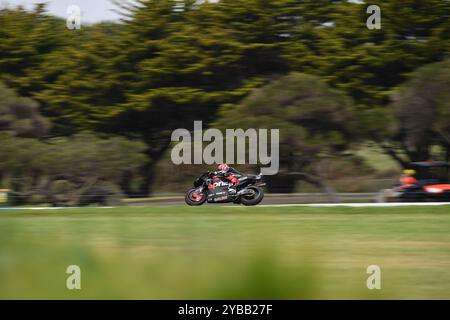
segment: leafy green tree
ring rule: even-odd
[[[383,145],[389,153],[403,165],[411,161],[426,161],[433,157],[437,157],[448,162],[450,158],[450,59],[446,61],[424,66],[413,73],[410,80],[403,84],[395,91],[392,106],[396,120],[392,138]],[[433,153],[433,146],[439,147],[434,151],[439,150],[441,154]]]
[[[34,94],[35,99],[41,102],[43,112],[48,115],[55,125],[53,132],[59,134],[70,134],[83,130],[91,130],[102,131],[109,120],[114,115],[116,110],[115,106],[124,101],[124,94],[126,87],[123,83],[121,70],[122,66],[117,54],[121,51],[120,35],[122,26],[112,23],[103,23],[92,26],[84,26],[82,30],[73,32],[70,36],[72,43],[48,54],[37,69],[43,81],[42,89]]]
[[[328,33],[328,37],[319,37],[309,42],[318,48],[316,55],[308,55],[304,58],[300,57],[300,62],[296,69],[324,76],[331,85],[344,90],[349,94],[360,104],[372,108],[389,104],[390,90],[404,81],[409,73],[424,64],[443,60],[449,54],[450,24],[448,17],[450,13],[450,2],[440,0],[425,0],[421,1],[409,0],[402,1],[386,0],[379,4],[381,11],[381,30],[369,30],[366,26],[366,21],[369,16],[366,12],[368,3],[359,3],[343,2],[335,6],[332,16],[332,26],[321,30]],[[307,59],[311,59],[313,68],[309,70],[302,70],[302,65],[307,64]]]
[[[16,137],[4,132],[0,132],[0,181],[3,186],[13,189],[16,192],[30,191],[37,187],[41,178],[45,171],[43,164],[47,162],[46,144],[37,139]],[[21,193],[18,200],[24,200],[27,196]]]
[[[130,15],[124,40],[127,44],[123,52],[123,65],[129,71],[125,74],[130,75],[126,102],[119,106],[117,116],[113,121],[113,130],[130,136],[141,135],[148,145],[148,154],[152,161],[145,169],[144,174],[147,178],[141,189],[141,193],[147,193],[155,172],[155,165],[170,145],[170,134],[175,128],[184,127],[191,128],[194,120],[202,120],[207,123],[212,123],[220,106],[235,103],[275,75],[287,73],[290,67],[283,57],[284,50],[292,43],[292,35],[298,26],[299,20],[310,21],[310,25],[320,25],[325,17],[315,19],[308,10],[313,6],[310,2],[286,0],[268,1],[262,0],[240,1],[224,1],[200,4],[196,1],[184,1],[183,9],[175,10],[177,1],[162,0],[160,1],[138,1],[139,5],[134,8]],[[327,1],[320,1],[324,6]]]
[[[43,141],[34,139],[13,137],[7,134],[0,134],[0,171],[4,184],[10,186],[14,191],[14,195],[21,201],[33,201],[48,202],[56,204],[77,204],[81,197],[86,195],[97,196],[91,192],[104,192],[106,185],[109,192],[114,193],[127,190],[121,190],[122,177],[126,173],[135,173],[147,159],[144,153],[145,145],[139,141],[131,141],[122,137],[99,137],[91,133],[80,133],[68,138],[54,138]]]
[[[15,92],[7,88],[0,81],[0,184],[7,186],[5,179],[9,180],[14,177],[17,178],[21,176],[23,180],[31,180],[35,185],[40,169],[38,165],[41,154],[39,148],[43,145],[37,139],[22,139],[25,138],[38,138],[43,136],[47,133],[51,123],[39,113],[38,104],[34,101],[28,98],[19,97]]]
[[[14,91],[7,88],[0,82],[0,132],[4,132],[14,136],[25,137],[41,137],[48,131],[50,123],[46,118],[40,115],[38,108],[38,104],[34,101],[30,99],[17,96]]]
[[[234,108],[225,108],[217,125],[222,128],[234,127],[239,128],[263,128],[280,130],[280,172],[278,177],[268,177],[270,191],[293,191],[296,181],[303,180],[313,184],[330,193],[331,189],[326,180],[324,167],[330,159],[342,155],[350,148],[352,143],[356,142],[352,100],[343,94],[331,88],[317,77],[298,73],[294,73],[283,77],[255,91]]]
[[[0,8],[0,80],[23,96],[32,97],[34,93],[42,89],[43,84],[40,73],[37,69],[50,53],[57,49],[69,44],[69,39],[70,31],[66,29],[64,20],[49,15],[45,13],[46,8],[44,4],[37,4],[33,10],[29,11],[19,7],[13,9],[7,8]]]
[[[30,97],[40,103],[43,114],[53,120],[53,135],[68,135],[84,130],[119,134],[131,139],[142,139],[146,144],[147,162],[141,172],[143,179],[139,194],[149,193],[156,171],[155,166],[170,145],[170,134],[174,128],[190,128],[194,120],[202,120],[209,124],[216,119],[219,108],[235,104],[256,89],[281,75],[295,71],[319,76],[330,85],[348,94],[356,103],[354,114],[358,119],[358,138],[370,139],[382,144],[390,137],[387,122],[394,120],[388,108],[391,90],[407,79],[412,71],[423,65],[445,59],[449,55],[450,2],[435,0],[387,0],[380,3],[382,14],[382,27],[379,31],[366,29],[367,4],[332,0],[305,1],[301,0],[223,0],[213,3],[190,0],[138,0],[124,9],[124,23],[105,23],[84,27],[80,30],[67,30],[64,20],[49,16],[42,5],[29,12],[21,8],[0,10],[0,79],[22,96]],[[132,183],[124,178],[123,187]]]
[[[366,12],[369,3],[341,1],[336,3],[332,8],[328,23],[318,27],[302,26],[299,30],[296,41],[286,51],[285,56],[294,71],[299,71],[320,76],[329,84],[345,92],[352,97],[357,105],[357,114],[360,129],[357,134],[380,144],[387,139],[390,133],[387,129],[394,120],[389,108],[392,89],[408,79],[411,72],[423,65],[443,60],[449,56],[450,50],[450,2],[441,0],[405,1],[386,0],[377,4],[381,7],[381,30],[369,30],[365,25],[369,16]]]

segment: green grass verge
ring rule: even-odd
[[[231,298],[316,299],[380,299],[403,298],[450,299],[450,207],[346,208],[274,207],[213,207],[190,208],[184,207],[126,207],[111,209],[70,209],[58,211],[0,211],[0,299],[41,298],[95,299],[99,298],[152,299],[227,299]],[[366,286],[366,267],[375,264],[382,268],[382,290],[368,290]],[[81,266],[81,290],[66,290],[66,268],[70,265]]]

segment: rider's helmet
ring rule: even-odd
[[[401,178],[400,179],[401,184],[405,186],[415,185],[418,181],[417,180],[414,176],[416,173],[416,171],[412,169],[405,169],[407,170],[403,170],[403,174]]]
[[[226,164],[219,164],[218,166],[218,170],[221,171],[226,172],[231,168]]]
[[[411,176],[416,174],[416,171],[412,169],[405,169],[407,170],[403,170],[403,175],[407,175]]]

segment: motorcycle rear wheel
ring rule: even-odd
[[[264,197],[264,193],[262,189],[258,188],[258,187],[253,186],[248,188],[248,189],[252,189],[255,192],[254,195],[250,196],[251,197],[246,196],[242,196],[240,199],[240,201],[243,205],[248,206],[253,206],[258,204],[262,201]]]

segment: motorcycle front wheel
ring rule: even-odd
[[[257,187],[253,186],[246,189],[250,189],[254,192],[250,195],[243,195],[240,199],[240,201],[243,205],[248,206],[253,206],[258,204],[262,201],[264,197],[264,193],[262,189],[261,189]]]
[[[185,200],[186,204],[190,205],[191,206],[199,206],[203,204],[207,200],[207,196],[206,193],[200,193],[196,192],[196,189],[191,189],[186,193]],[[199,195],[201,198],[198,197]],[[197,198],[196,196],[194,195],[197,195]]]

